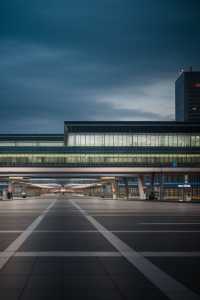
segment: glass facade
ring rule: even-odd
[[[200,166],[200,152],[198,148],[200,145],[200,125],[182,124],[171,123],[133,122],[129,123],[125,122],[116,123],[94,122],[78,122],[78,124],[69,122],[65,127],[65,131],[63,135],[54,134],[16,135],[0,135],[0,166],[30,166],[34,165],[45,166],[68,166],[107,166],[154,167],[195,167]],[[130,147],[128,148],[121,148],[119,147]]]
[[[153,177],[155,192],[159,194],[161,199],[177,200],[183,199],[184,185],[186,181],[185,175],[189,176],[188,182],[191,186],[187,192],[191,199],[195,201],[200,201],[200,175],[198,174],[200,169],[200,124],[183,124],[172,122],[113,122],[66,122],[64,134],[20,134],[0,135],[0,169],[6,168],[1,171],[11,174],[14,172],[18,173],[8,167],[19,167],[19,172],[25,167],[29,167],[37,172],[37,167],[41,168],[38,172],[42,170],[42,167],[56,168],[64,173],[61,167],[82,168],[81,172],[85,172],[83,167],[90,167],[95,174],[96,170],[104,173],[103,167],[110,167],[110,170],[104,170],[108,174],[117,172],[116,181],[128,171],[132,178],[129,187],[129,192],[132,197],[139,197],[138,182],[138,178],[133,176],[138,175],[138,168],[144,168],[143,172],[145,189],[147,198],[151,188]],[[125,197],[127,192],[123,177],[121,182],[119,182],[119,195]],[[65,172],[70,174],[71,170],[64,170]],[[151,170],[155,167],[159,169]],[[123,169],[117,169],[118,166]],[[175,168],[179,168],[178,172]]]
[[[109,146],[118,147],[122,146],[133,147],[200,147],[200,135],[188,134],[178,134],[180,133],[174,134],[167,133],[161,134],[136,134],[125,133],[121,134],[117,133],[113,133],[109,134],[105,133],[100,134],[94,133],[87,134],[83,133],[78,134],[70,133],[68,136],[67,146],[81,146],[85,147],[90,146]]]
[[[48,153],[35,154],[21,153],[10,153],[8,154],[0,154],[0,166],[35,165],[60,165],[65,166],[69,164],[76,165],[94,165],[119,166],[117,165],[126,166],[142,166],[146,167],[157,166],[174,166],[174,162],[178,166],[193,166],[197,167],[200,163],[200,154],[176,153],[166,154],[158,153],[160,154],[147,153],[149,154],[141,153],[133,153],[128,154],[112,153],[104,153],[100,154],[94,153],[79,153],[75,154],[67,153]]]

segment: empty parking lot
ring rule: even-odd
[[[200,205],[189,203],[168,203],[137,201],[109,200],[89,197],[85,198],[66,196],[47,196],[42,198],[22,199],[0,202],[0,294],[3,299],[113,299],[200,299],[199,275],[200,263]]]

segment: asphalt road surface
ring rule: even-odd
[[[200,299],[200,204],[182,203],[165,203],[113,200],[93,198],[47,196],[42,198],[7,201],[0,201],[0,299],[10,300],[17,299],[23,300],[66,299],[116,300],[120,299],[143,300],[160,300],[164,299],[181,300],[191,300]]]

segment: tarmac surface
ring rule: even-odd
[[[184,203],[170,203],[117,200],[112,200],[93,198],[58,196],[54,195],[41,198],[22,199],[0,202],[0,299],[11,300],[17,299],[28,300],[60,299],[109,300],[128,299],[141,300],[145,299],[152,300],[170,299],[175,300],[191,300],[200,299],[200,204]]]

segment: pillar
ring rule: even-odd
[[[154,192],[154,187],[155,175],[153,172],[151,175],[151,183],[150,181],[151,192]]]
[[[144,177],[143,175],[139,175],[138,178],[138,184],[139,196],[141,200],[142,200],[146,199],[144,189]]]
[[[191,201],[192,198],[191,191],[189,183],[189,176],[190,175],[186,174],[184,176],[184,186],[183,191],[184,189],[183,197],[184,201]],[[188,184],[188,188],[187,186]]]
[[[129,192],[128,179],[127,177],[124,178],[125,190],[125,194],[127,201],[129,198]]]
[[[9,180],[8,187],[8,196],[9,194],[8,199],[10,200],[14,199],[13,198],[14,187],[12,182],[10,181]]]
[[[117,192],[116,183],[114,180],[111,184],[112,195],[113,199],[117,199]]]
[[[102,186],[100,188],[100,194],[103,199],[105,196],[105,186],[103,183]]]
[[[162,172],[160,175],[160,199],[161,201],[164,200],[164,175]]]
[[[189,178],[188,174],[184,174],[184,184],[188,184]]]

